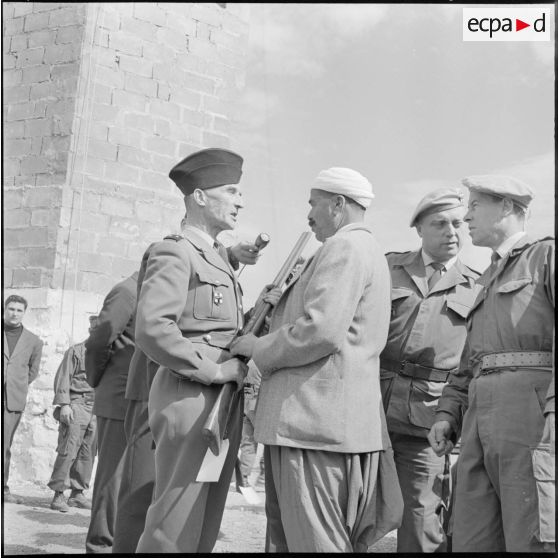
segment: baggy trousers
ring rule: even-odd
[[[95,455],[97,451],[97,428],[96,417],[92,414],[93,402],[86,403],[78,400],[70,402],[73,415],[73,419],[69,425],[60,422],[57,450],[57,456],[53,467],[53,471],[48,486],[54,491],[62,492],[70,488],[74,491],[82,491],[89,488]]]
[[[538,525],[538,499],[532,464],[531,450],[540,443],[545,421],[543,410],[551,376],[551,371],[532,369],[502,370],[473,379],[469,388],[469,406],[464,418],[461,442],[462,448],[458,462],[453,529],[453,552],[528,552],[554,551],[554,545],[545,545],[537,539]]]
[[[229,450],[218,482],[195,482],[208,446],[202,434],[202,427],[212,408],[220,389],[219,385],[207,385],[178,377],[165,368],[160,368],[154,379],[149,396],[149,422],[155,443],[155,464],[156,478],[152,504],[149,508],[144,531],[138,544],[137,552],[165,553],[170,552],[211,552],[217,539],[230,483],[233,473],[241,436],[242,392],[231,421],[229,436]]]
[[[129,400],[125,421],[125,428],[127,444],[124,456],[123,472],[118,497],[116,522],[113,545],[113,553],[135,553],[140,536],[144,529],[147,512],[152,500],[155,481],[155,457],[154,444],[148,420],[148,402]]]
[[[126,445],[124,426],[124,421],[97,416],[99,453],[92,501],[91,518],[86,540],[86,553],[103,553],[112,552],[117,499],[123,467],[123,455]]]

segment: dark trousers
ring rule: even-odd
[[[57,451],[57,455],[50,480],[48,485],[52,490],[62,492],[70,487],[74,491],[82,491],[89,488],[95,455],[97,449],[96,426],[96,418],[92,413],[92,404],[83,404],[72,402],[73,419],[69,425],[60,422]]]
[[[91,519],[86,539],[86,553],[103,553],[112,552],[117,499],[123,468],[123,455],[126,446],[125,442],[124,421],[97,416],[99,453],[92,502]]]
[[[113,553],[131,553],[135,552],[139,539],[144,529],[147,512],[152,500],[153,491],[155,480],[155,457],[153,439],[148,421],[148,401],[135,401],[129,400],[125,421],[125,429],[127,441],[127,446],[125,452],[122,478],[118,497],[116,522],[113,546]]]
[[[3,457],[4,463],[3,486],[4,492],[9,490],[8,486],[9,472],[11,456],[11,447],[16,430],[21,420],[22,412],[18,411],[10,411],[6,409],[5,402],[3,407]]]

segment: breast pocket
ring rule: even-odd
[[[525,276],[505,283],[499,286],[497,290],[498,293],[503,294],[513,293],[519,290],[524,288],[532,283],[532,277],[528,276]]]
[[[408,300],[412,300],[413,291],[409,289],[405,288],[392,288],[391,293],[391,311],[392,317],[399,311],[397,310],[402,310],[401,306]]]
[[[194,292],[194,303],[193,314],[196,319],[205,320],[226,321],[233,318],[234,295],[230,286],[222,281],[217,275],[204,272],[197,272],[199,284]]]

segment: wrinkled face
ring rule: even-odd
[[[334,198],[326,192],[316,189],[312,189],[309,201],[311,208],[307,216],[310,227],[314,233],[318,241],[323,242],[329,237],[336,233],[336,227],[333,210],[334,208]]]
[[[239,186],[235,185],[225,185],[204,190],[203,192],[206,200],[206,218],[209,226],[218,233],[224,230],[234,229],[236,225],[239,210],[244,206],[242,202],[242,195]]]
[[[21,323],[26,309],[25,308],[24,304],[17,302],[11,302],[6,305],[4,312],[4,323],[11,326],[19,326]]]
[[[464,207],[458,207],[427,215],[421,218],[417,225],[417,231],[422,240],[422,247],[431,257],[440,262],[445,262],[457,255],[462,245],[465,233],[464,223],[463,219],[465,211]]]
[[[474,245],[494,248],[498,247],[501,242],[501,223],[503,215],[503,210],[504,200],[502,199],[480,193],[475,191],[471,191],[468,206],[468,210],[464,218],[469,227],[469,233]]]

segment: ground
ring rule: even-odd
[[[84,553],[86,535],[91,511],[73,508],[66,514],[51,510],[49,506],[53,493],[48,488],[29,483],[21,484],[14,484],[10,487],[12,492],[24,499],[23,504],[3,504],[3,555],[52,554],[67,554]],[[242,495],[234,491],[234,484],[229,492],[219,538],[213,552],[222,552],[255,553],[264,551],[265,515],[263,504],[257,505],[249,505]],[[390,533],[371,548],[372,552],[395,552],[395,533]],[[264,495],[261,488],[257,488],[263,500]]]

